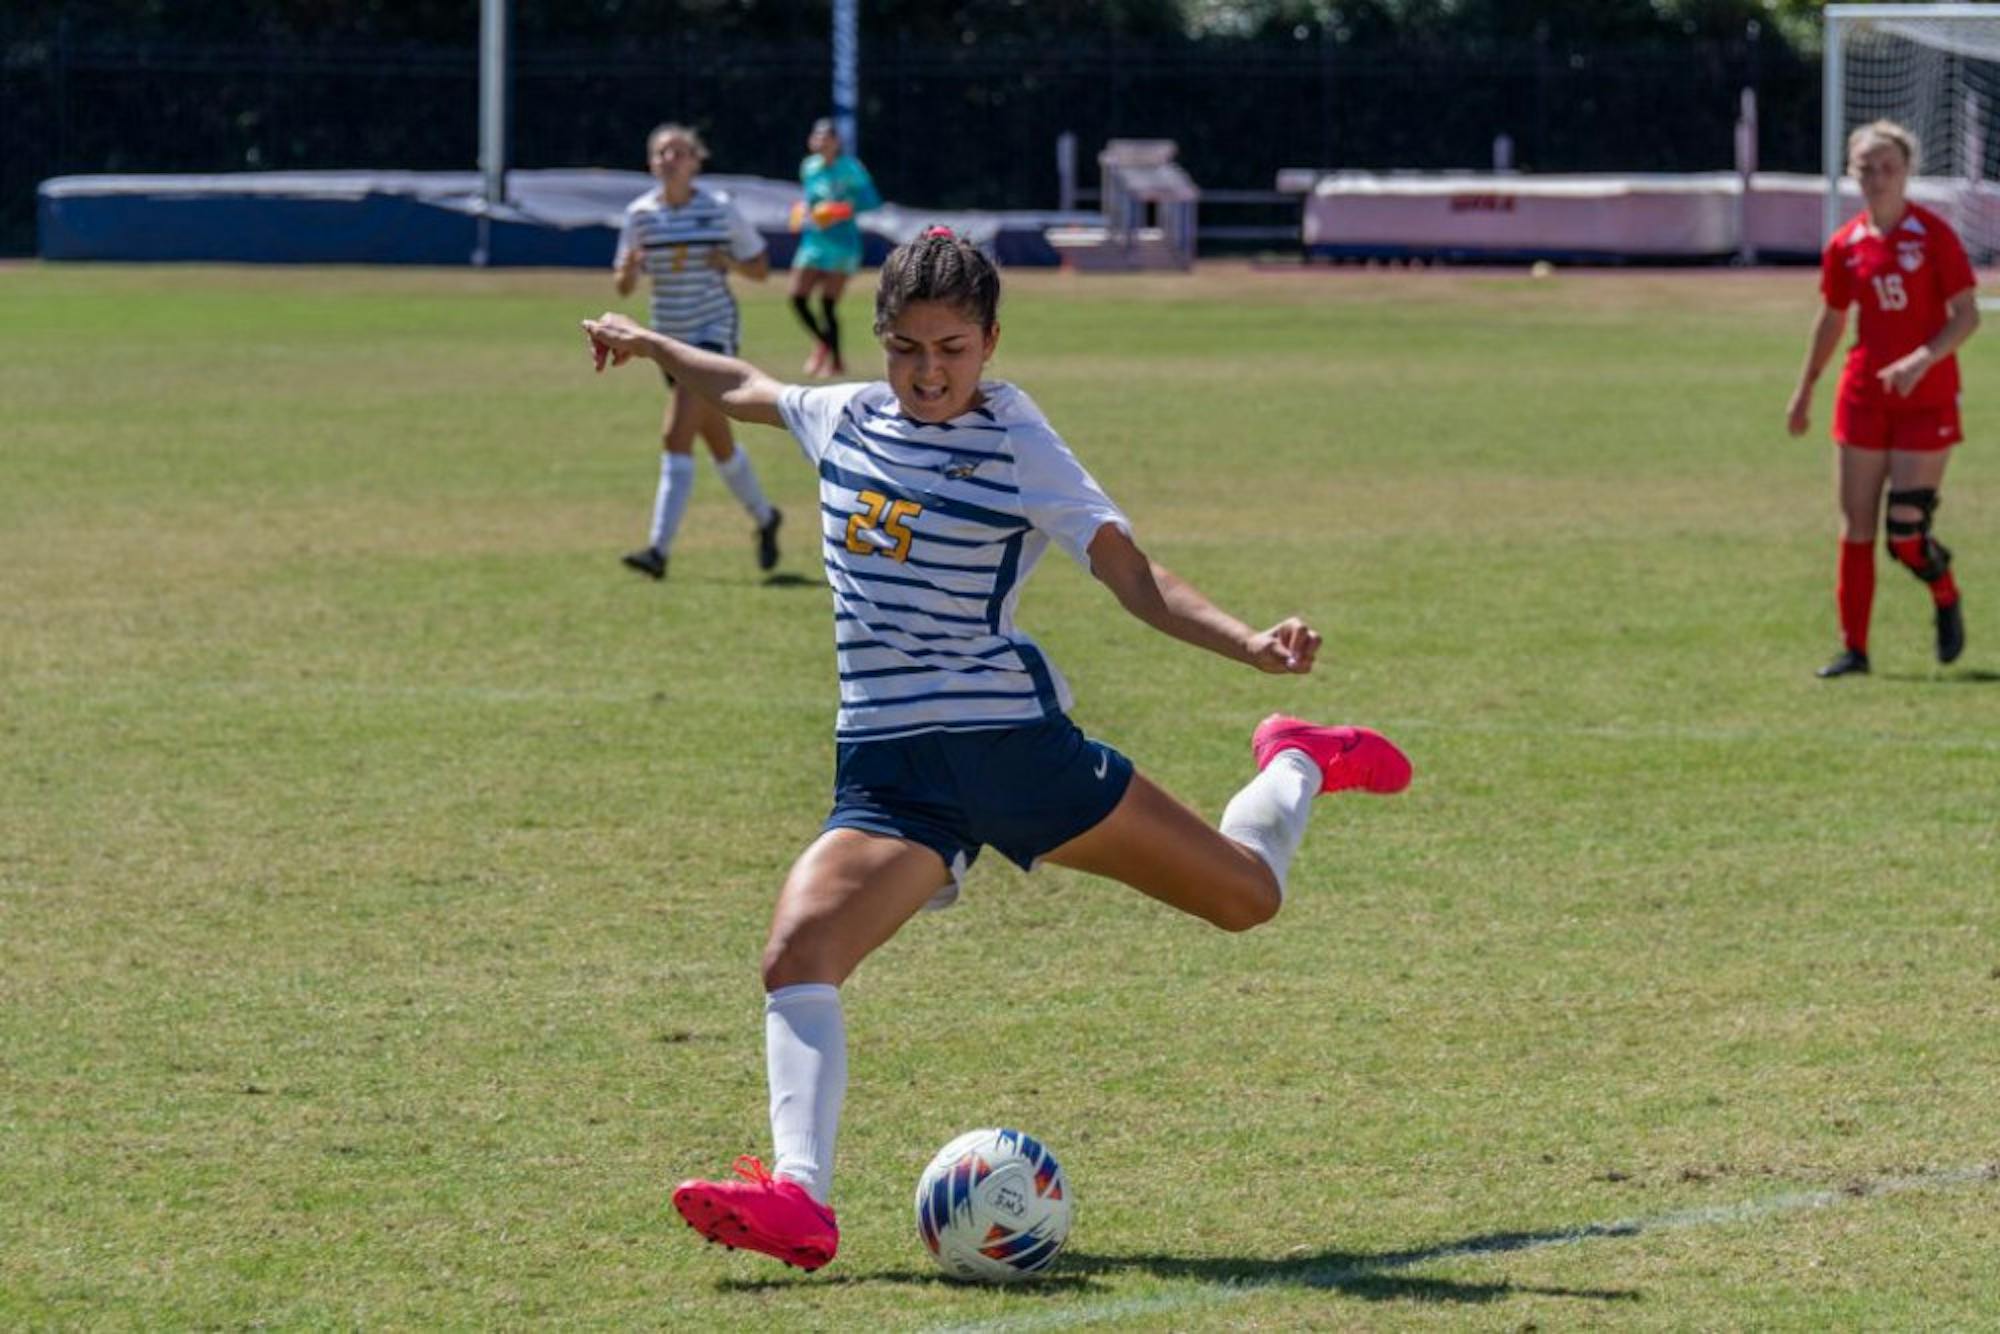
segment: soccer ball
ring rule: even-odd
[[[923,1172],[916,1187],[915,1212],[918,1233],[927,1250],[948,1276],[963,1280],[1005,1284],[1031,1277],[1047,1269],[1061,1249],[1069,1231],[1073,1204],[1062,1169],[1053,1155],[1032,1136],[1010,1129],[988,1128],[965,1133],[943,1146]]]

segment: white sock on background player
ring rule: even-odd
[[[695,475],[695,465],[692,455],[663,452],[648,545],[663,555],[668,552],[688,507]]]
[[[768,522],[773,509],[762,489],[747,452],[739,444],[728,461],[717,465],[718,471],[734,495],[760,527]]]

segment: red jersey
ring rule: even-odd
[[[1960,239],[1944,220],[1929,210],[1910,202],[1900,223],[1886,235],[1873,234],[1865,211],[1841,226],[1827,244],[1822,259],[1821,289],[1826,305],[1840,311],[1859,303],[1857,339],[1846,356],[1838,396],[1849,401],[1931,407],[1955,402],[1961,386],[1955,354],[1935,364],[1904,399],[1885,394],[1875,373],[1929,341],[1947,322],[1946,300],[1973,286],[1975,278]]]

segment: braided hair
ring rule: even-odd
[[[880,269],[874,328],[878,336],[888,329],[910,304],[933,301],[951,304],[987,332],[996,327],[1001,281],[994,262],[968,240],[944,226],[934,226],[892,251]]]

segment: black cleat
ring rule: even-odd
[[[777,564],[779,557],[777,534],[783,520],[782,512],[773,506],[769,519],[757,529],[757,558],[760,571],[769,571]]]
[[[1961,600],[1954,600],[1949,606],[1936,606],[1935,613],[1937,659],[1942,664],[1951,664],[1963,653],[1965,637]]]
[[[667,558],[657,550],[651,547],[646,547],[628,553],[621,557],[621,562],[627,567],[656,581],[664,579],[667,568]]]
[[[1866,653],[1848,647],[1824,666],[1818,669],[1816,675],[1824,680],[1851,674],[1869,674],[1870,666]]]

